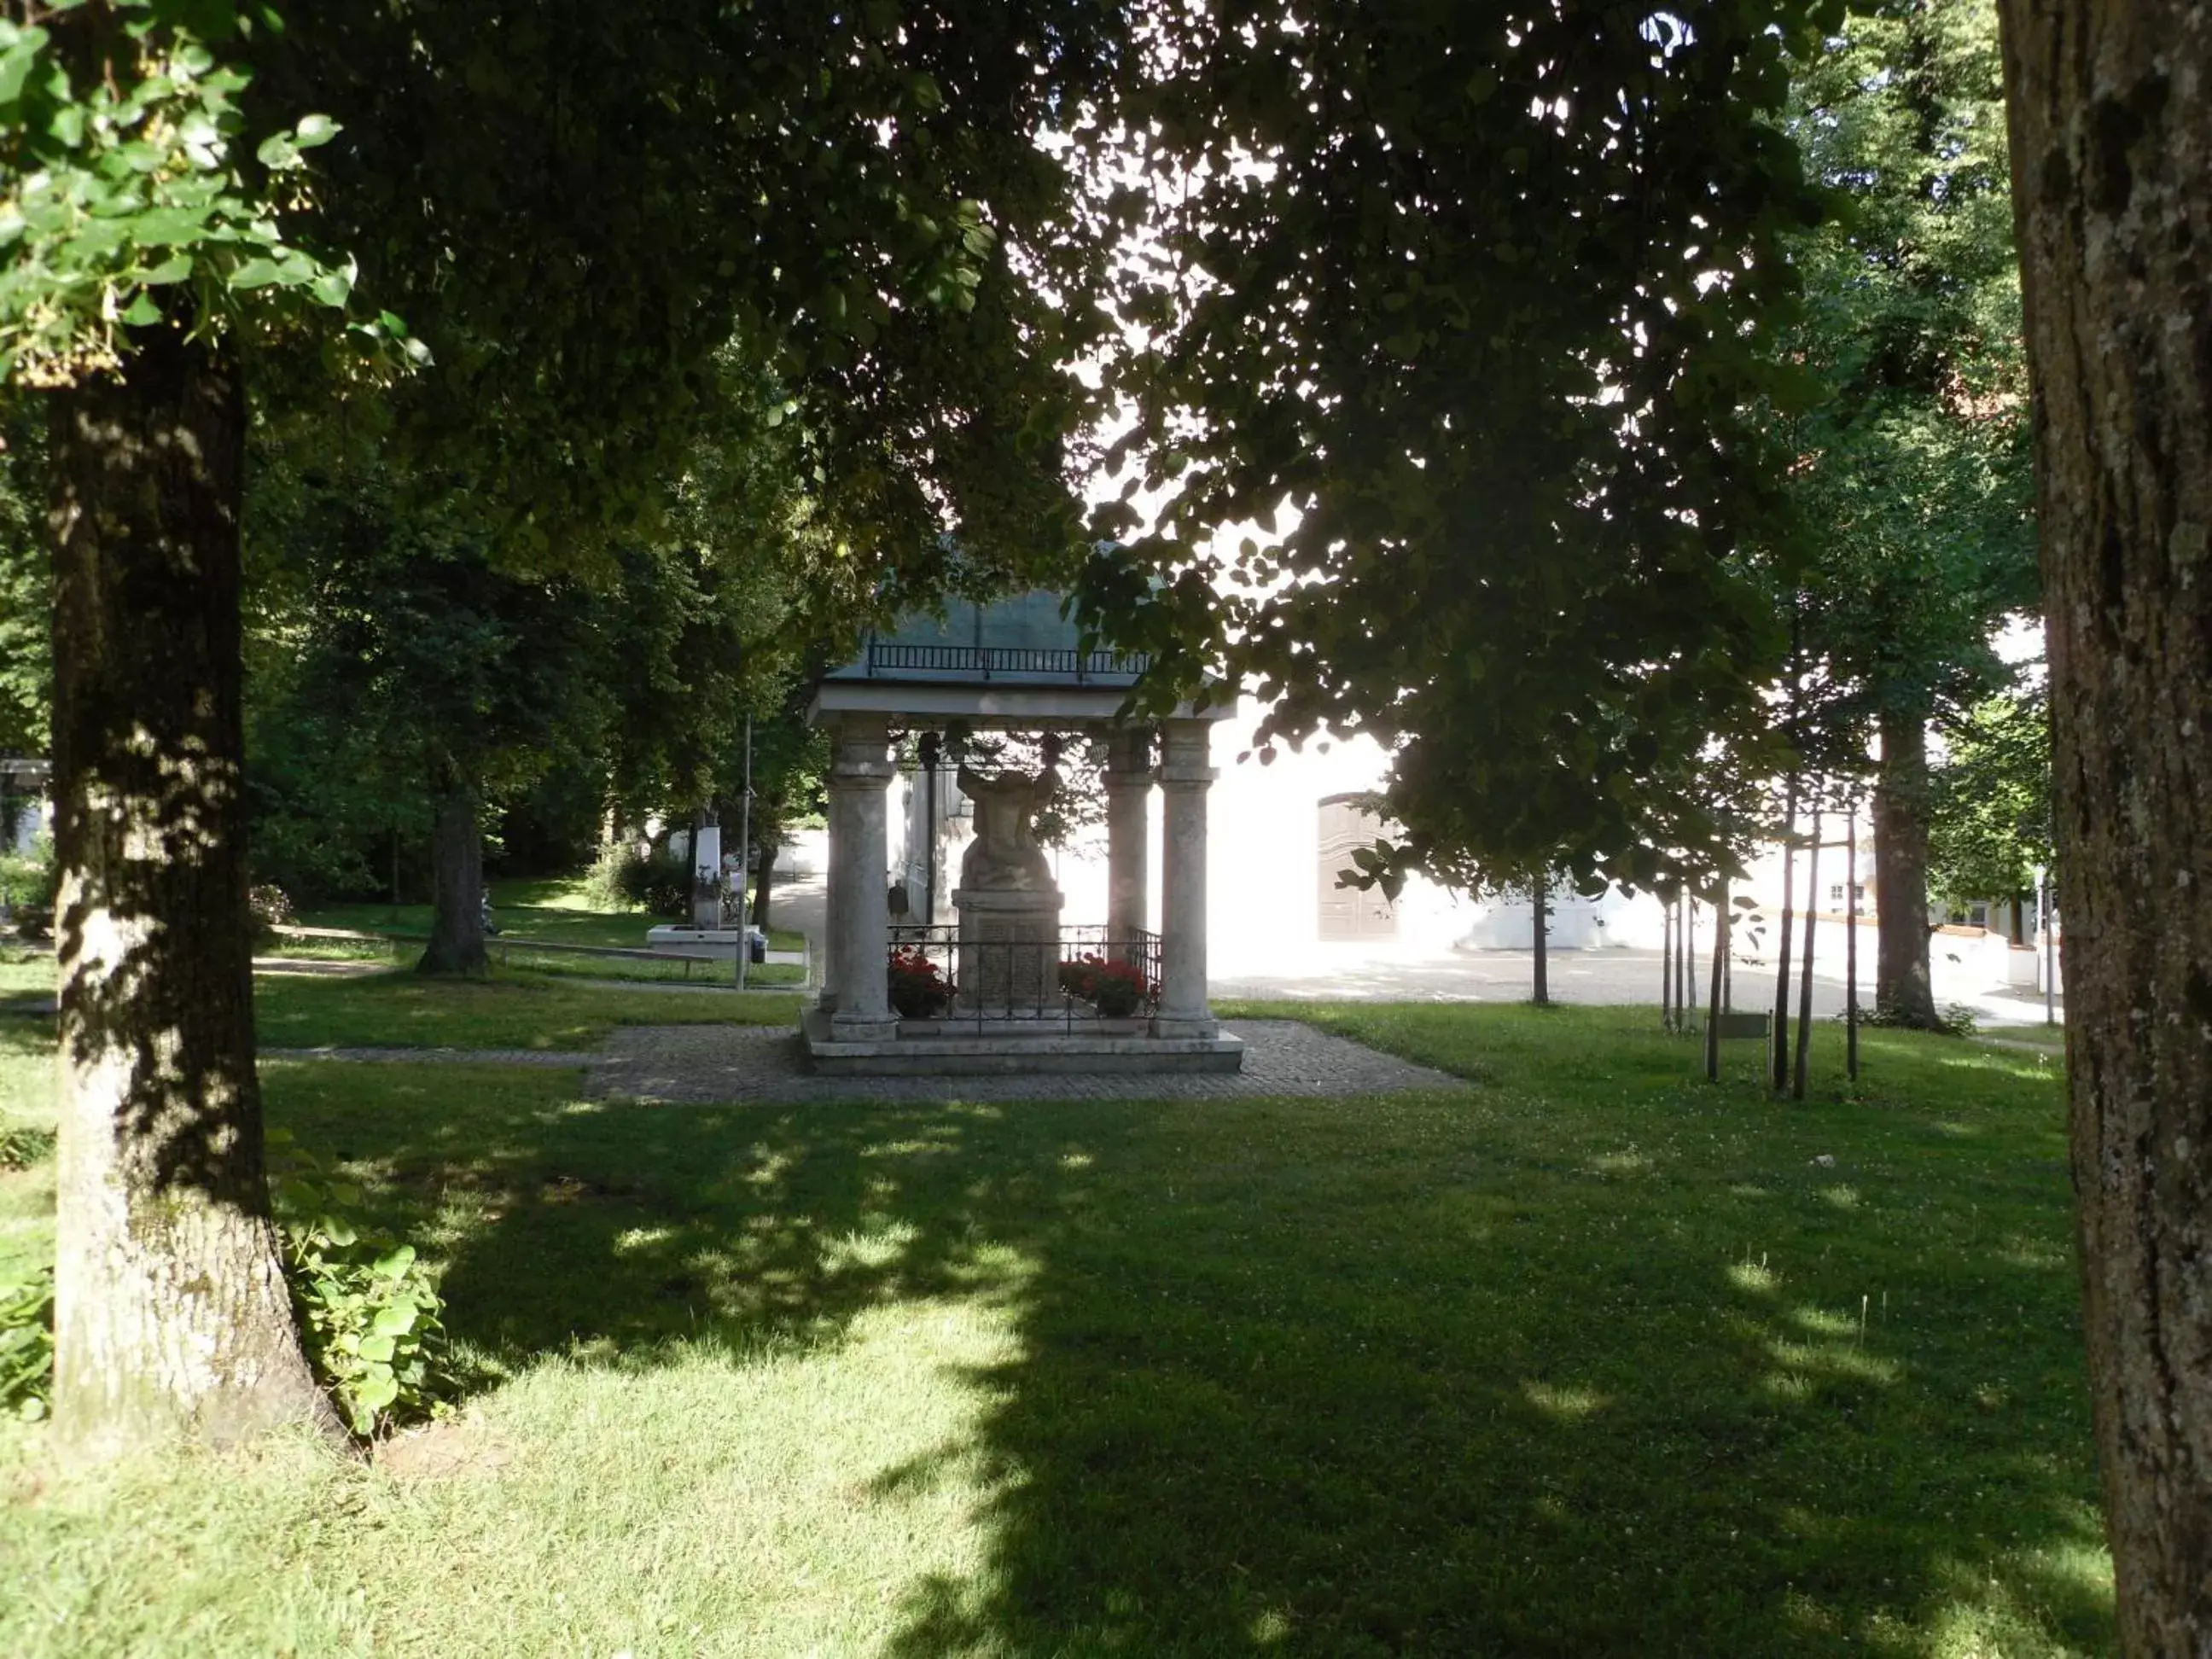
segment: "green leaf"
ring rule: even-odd
[[[393,1304],[379,1310],[372,1323],[372,1333],[378,1335],[398,1336],[408,1334],[415,1325],[418,1310],[413,1303],[402,1302]]]
[[[391,1334],[374,1334],[361,1340],[357,1351],[362,1358],[373,1364],[388,1365],[396,1352],[396,1338]]]
[[[355,1393],[356,1409],[374,1412],[388,1407],[397,1399],[398,1390],[397,1380],[387,1368],[380,1368],[369,1373]]]
[[[414,1246],[402,1244],[379,1259],[374,1265],[374,1271],[383,1278],[396,1279],[402,1277],[416,1259]]]
[[[45,31],[32,27],[21,31],[5,52],[0,54],[0,106],[16,102],[47,39]]]
[[[227,285],[234,291],[243,291],[270,285],[281,280],[284,274],[276,260],[264,257],[246,260],[231,273]]]
[[[161,319],[161,311],[150,295],[141,290],[120,315],[120,320],[126,325],[141,327],[149,325]]]
[[[303,149],[319,146],[329,142],[343,127],[331,118],[326,114],[313,113],[301,118],[295,126],[293,137],[297,147]]]

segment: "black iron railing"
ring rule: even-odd
[[[871,639],[866,653],[866,667],[871,675],[900,671],[969,674],[988,680],[996,676],[1071,678],[1079,682],[1093,678],[1133,678],[1145,672],[1150,660],[1144,653],[1125,654],[1108,650],[1085,652],[1072,648],[1043,648],[946,645],[915,645]]]
[[[889,966],[890,1000],[902,1019],[933,1021],[944,1025],[1056,1027],[1069,1031],[1143,1018],[1157,1007],[1161,961],[1159,935],[1140,931],[1123,939],[1098,926],[1063,927],[1048,937],[962,939],[957,926],[899,927],[891,931]]]

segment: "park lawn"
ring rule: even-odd
[[[533,878],[495,881],[490,884],[495,922],[503,935],[582,945],[643,949],[648,928],[665,921],[641,909],[609,911],[593,908],[580,878]],[[428,904],[394,907],[380,902],[313,907],[300,913],[300,925],[428,937],[433,912]],[[799,951],[804,940],[793,930],[770,928],[771,948]]]
[[[467,1390],[459,1416],[362,1468],[290,1442],[251,1455],[57,1475],[34,1427],[0,1435],[0,1650],[12,1654],[950,1654],[2046,1655],[2108,1652],[2113,1636],[2087,1427],[2057,1070],[2039,1055],[1880,1031],[1855,1095],[1822,1063],[1808,1104],[1769,1103],[1741,1053],[1717,1090],[1644,1011],[1300,1006],[1298,1015],[1474,1079],[1468,1091],[1339,1101],[676,1109],[577,1099],[573,1075],[493,1068],[265,1065],[270,1119],[361,1182],[369,1217],[439,1262]]]
[[[264,975],[257,977],[255,1006],[258,1038],[265,1048],[409,1047],[572,1051],[594,1048],[617,1025],[727,1023],[797,1025],[798,996],[703,990],[690,993],[616,989],[515,970],[501,970],[487,981],[428,979],[404,969],[356,977],[325,978]]]
[[[260,972],[255,978],[257,1038],[264,1048],[404,1047],[573,1051],[593,1048],[619,1025],[712,1024],[797,1024],[799,997],[793,995],[702,989],[689,993],[620,989],[517,969],[502,969],[483,981],[426,979],[403,969],[334,978]],[[23,955],[15,964],[0,953],[0,1018],[51,1007],[55,979],[52,957]],[[50,1037],[52,1020],[41,1017],[37,1028]]]

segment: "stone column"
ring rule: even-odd
[[[1109,842],[1108,941],[1117,948],[1133,941],[1147,927],[1149,904],[1149,798],[1152,785],[1150,729],[1143,726],[1120,729],[1110,734],[1105,780]],[[1118,959],[1134,954],[1118,948],[1112,952]]]
[[[1170,720],[1162,725],[1162,760],[1158,775],[1164,794],[1161,995],[1152,1033],[1163,1037],[1213,1037],[1219,1030],[1207,1003],[1206,792],[1217,775],[1209,763],[1210,723],[1200,720]]]
[[[881,715],[847,714],[838,726],[829,785],[830,865],[829,878],[832,924],[830,968],[836,1001],[831,1017],[831,1036],[839,1041],[877,1041],[896,1035],[896,1020],[889,1005],[887,975],[888,930],[886,896],[888,840],[886,788],[895,771],[888,750],[885,720]]]

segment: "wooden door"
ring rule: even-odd
[[[1398,922],[1394,908],[1378,888],[1366,890],[1338,885],[1340,872],[1352,866],[1352,849],[1369,844],[1384,832],[1385,825],[1355,797],[1331,797],[1319,804],[1317,866],[1319,938],[1324,941],[1395,938]]]

